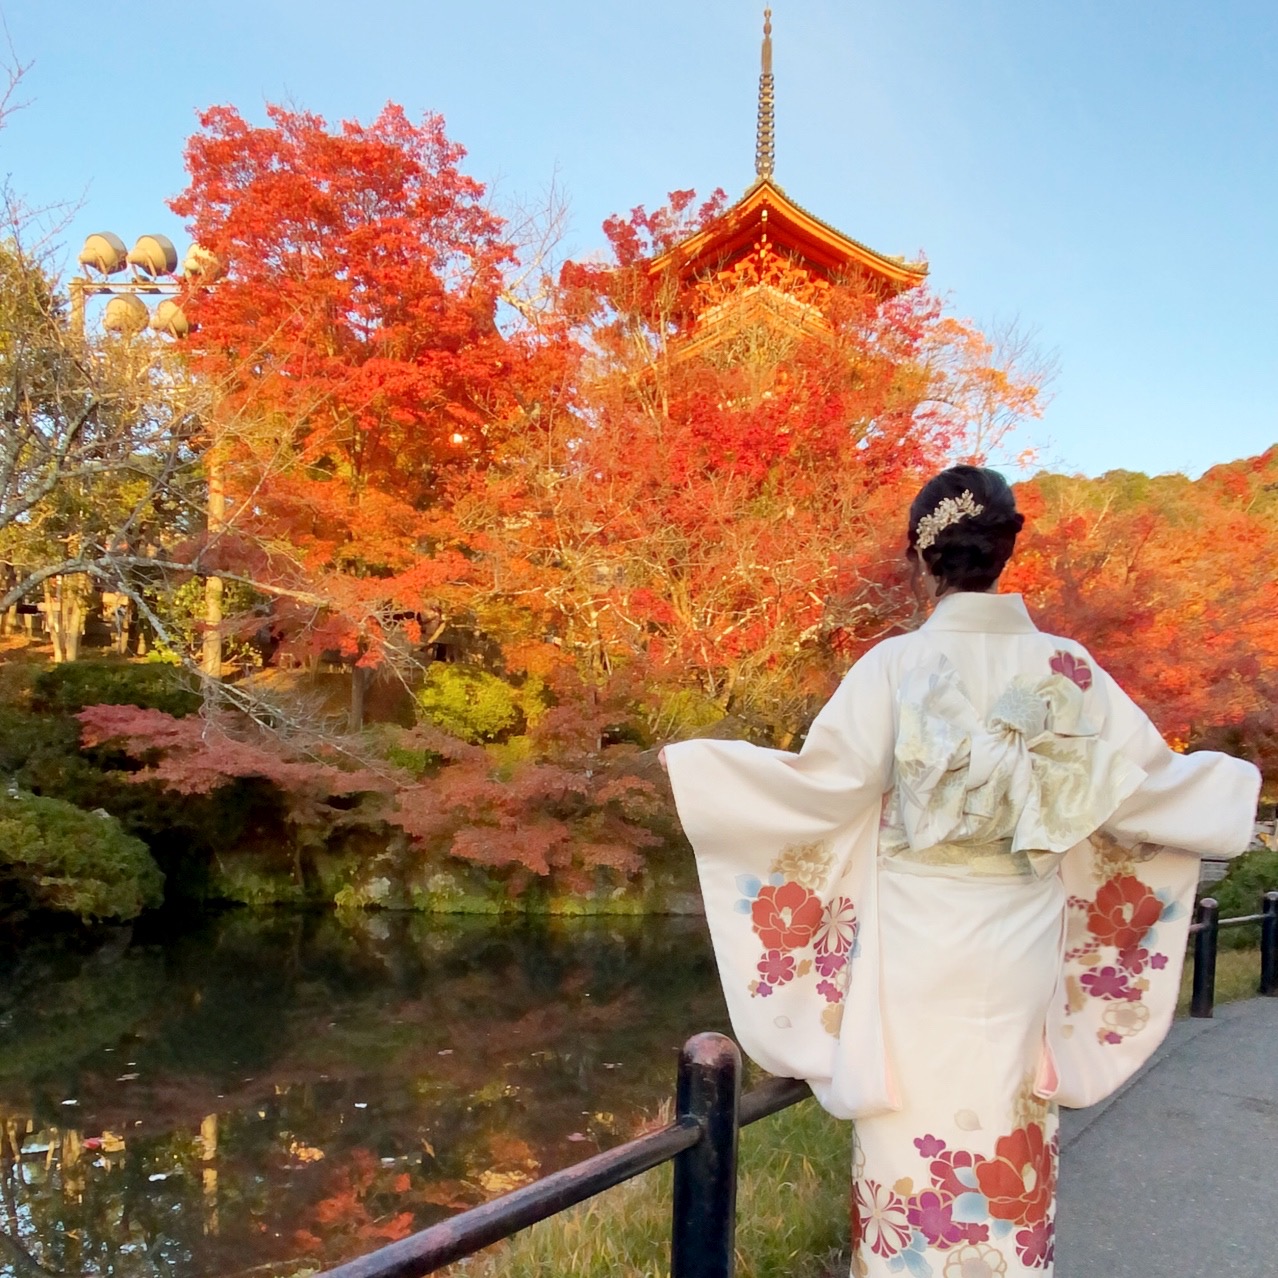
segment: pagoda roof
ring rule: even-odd
[[[765,237],[777,251],[785,252],[826,279],[834,279],[859,274],[868,278],[888,297],[920,284],[927,276],[928,264],[885,255],[846,235],[793,201],[770,177],[760,176],[737,201],[700,231],[687,238],[652,263],[653,271],[673,269],[684,279],[717,273],[743,254],[752,251]]]

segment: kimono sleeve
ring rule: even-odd
[[[894,735],[893,693],[880,649],[872,650],[848,672],[837,691],[813,721],[802,750],[798,754],[762,748],[740,741],[694,740],[666,746],[665,754],[680,821],[700,861],[728,861],[741,870],[752,857],[744,848],[821,839],[867,806],[877,811],[891,776]]]
[[[1105,736],[1130,760],[1146,773],[1144,781],[1116,810],[1102,828],[1120,842],[1166,845],[1203,855],[1233,857],[1245,850],[1252,837],[1261,780],[1259,770],[1250,762],[1207,750],[1184,755],[1171,751],[1151,721],[1107,673],[1099,671],[1101,687],[1107,701]]]
[[[1174,1014],[1202,855],[1234,856],[1244,850],[1251,838],[1260,782],[1258,770],[1250,763],[1211,751],[1181,756],[1167,747],[1154,725],[1108,675],[1100,670],[1098,691],[1105,700],[1105,736],[1145,777],[1095,834],[1065,854],[1060,870],[1068,904],[1061,981],[1049,1010],[1047,1067],[1040,1081],[1040,1093],[1074,1107],[1092,1105],[1122,1086],[1151,1055],[1166,1034]]]
[[[733,1029],[747,1055],[773,1074],[807,1079],[817,1087],[832,1078],[848,983],[877,988],[877,973],[856,966],[860,925],[873,913],[873,872],[883,793],[890,784],[894,735],[894,691],[884,644],[856,664],[814,722],[800,753],[764,749],[739,741],[694,740],[666,747],[666,760],[680,818],[695,855],[708,923]]]

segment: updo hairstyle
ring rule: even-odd
[[[924,485],[910,506],[907,556],[917,567],[921,563],[936,578],[938,596],[954,591],[979,592],[988,590],[998,579],[1014,548],[1016,538],[1024,523],[1024,516],[1017,511],[1013,492],[1004,477],[994,470],[961,464],[941,472]],[[947,499],[957,503],[970,493],[972,502],[983,508],[978,515],[966,514],[937,532],[932,543],[922,550],[918,549],[919,523]]]

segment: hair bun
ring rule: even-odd
[[[971,466],[956,466],[943,471],[926,484],[911,504],[909,526],[909,554],[922,560],[940,585],[940,592],[988,590],[997,580],[1013,550],[1017,536],[1024,524],[1024,517],[1016,508],[1014,495],[1003,476],[994,470]]]

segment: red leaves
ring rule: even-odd
[[[519,890],[530,874],[571,890],[586,891],[596,888],[595,871],[604,866],[624,878],[642,868],[641,849],[657,841],[647,828],[662,809],[655,788],[644,779],[612,773],[618,751],[602,749],[600,738],[605,723],[617,713],[614,705],[599,706],[586,688],[559,681],[560,704],[543,714],[531,732],[531,755],[501,769],[490,752],[474,746],[456,753],[430,784],[401,791],[392,821],[427,847],[445,847],[453,857],[514,875],[506,880],[512,890]]]
[[[128,755],[147,761],[141,769],[127,775],[133,781],[155,781],[182,794],[205,794],[237,778],[258,777],[274,784],[294,800],[296,815],[334,796],[367,793],[389,793],[395,788],[391,776],[362,769],[346,769],[290,754],[277,738],[261,735],[254,737],[233,733],[229,722],[197,716],[175,718],[160,711],[128,705],[86,706],[77,716],[83,725],[81,742],[89,747],[115,743]]]
[[[601,865],[625,873],[636,867],[655,798],[644,782],[609,776],[617,737],[640,738],[659,722],[702,725],[731,709],[780,740],[797,731],[846,658],[905,618],[912,607],[898,568],[907,498],[965,430],[965,415],[1027,412],[1034,390],[997,367],[989,346],[919,289],[889,299],[788,258],[783,245],[745,250],[709,280],[681,277],[678,246],[723,214],[722,191],[700,205],[690,190],[605,224],[612,261],[568,264],[514,323],[499,309],[514,261],[512,242],[436,116],[414,124],[392,106],[366,127],[273,107],[260,127],[224,106],[207,112],[186,153],[190,183],[173,205],[229,273],[190,303],[200,327],[189,345],[192,362],[226,389],[214,438],[233,514],[218,542],[219,565],[263,583],[283,652],[332,651],[364,669],[425,643],[456,643],[512,677],[534,672],[551,687],[550,704],[517,749],[486,751],[416,733],[405,751],[431,750],[430,777],[414,787],[395,776],[397,823],[423,844],[511,874],[583,882]],[[262,759],[263,742],[210,723],[192,740],[161,724],[91,722],[88,730],[121,732],[135,751],[160,750],[146,774],[195,790],[221,776],[262,775],[314,801],[332,776],[302,777],[292,756]]]
[[[497,330],[498,298],[515,253],[502,222],[487,206],[484,186],[460,171],[465,150],[448,139],[440,116],[428,116],[416,125],[391,104],[369,126],[347,121],[334,131],[318,116],[270,106],[266,126],[249,125],[231,106],[207,110],[186,151],[190,184],[171,206],[189,220],[194,237],[228,266],[225,278],[188,301],[198,329],[187,345],[193,365],[225,387],[216,442],[232,507],[236,546],[269,549],[253,566],[258,579],[328,603],[376,645],[387,614],[429,612],[439,595],[470,575],[466,557],[447,542],[458,531],[435,506],[448,473],[483,458],[503,441],[501,424],[517,416],[521,379],[537,375],[525,338],[509,339]]]
[[[821,675],[842,662],[822,640],[836,629],[844,652],[878,636],[911,605],[894,587],[905,505],[926,470],[939,463],[952,428],[928,409],[942,387],[931,365],[946,340],[935,299],[916,291],[886,304],[856,287],[822,279],[775,253],[766,262],[738,264],[714,280],[681,280],[668,252],[720,207],[714,203],[690,221],[694,200],[686,191],[654,214],[640,208],[605,227],[614,252],[611,264],[570,264],[561,275],[561,297],[582,348],[593,353],[590,378],[576,393],[582,416],[565,419],[543,449],[562,469],[552,495],[554,523],[530,525],[515,538],[525,558],[536,558],[536,537],[547,536],[546,559],[554,558],[551,627],[568,652],[591,651],[605,668],[654,667],[700,689],[716,702],[795,727],[827,685]],[[804,327],[792,313],[809,314],[784,289],[811,294],[820,317]]]
[[[429,1201],[428,1190],[413,1191],[412,1178],[406,1173],[382,1168],[372,1151],[356,1146],[341,1163],[326,1171],[328,1194],[308,1209],[306,1226],[295,1231],[294,1240],[298,1247],[318,1251],[325,1247],[341,1252],[360,1252],[376,1245],[402,1239],[414,1230],[416,1219],[413,1210],[403,1210],[405,1204],[416,1208]]]
[[[463,149],[448,141],[438,115],[412,126],[398,107],[388,106],[370,127],[347,123],[334,135],[319,117],[269,107],[270,127],[249,127],[232,108],[217,108],[201,117],[205,132],[191,139],[186,156],[192,183],[172,207],[189,218],[195,238],[228,265],[229,273],[216,289],[192,300],[201,327],[193,348],[202,367],[227,373],[246,404],[285,413],[303,448],[367,474],[379,467],[408,478],[402,463],[411,458],[428,469],[456,459],[455,432],[476,423],[504,343],[496,331],[495,310],[504,266],[514,254],[499,220],[483,205],[484,187],[459,171]]]

